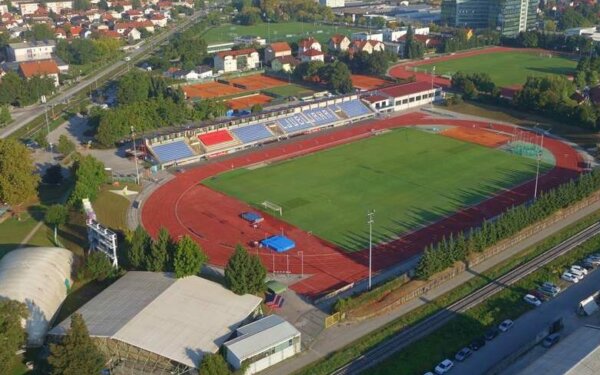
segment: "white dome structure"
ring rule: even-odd
[[[15,300],[25,304],[30,312],[25,326],[28,335],[27,346],[42,346],[49,326],[67,295],[69,289],[72,284],[71,271],[74,258],[72,252],[63,248],[49,247],[32,247],[14,250],[3,257],[0,261],[0,298]]]

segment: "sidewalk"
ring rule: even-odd
[[[269,375],[290,374],[299,370],[311,363],[327,356],[371,332],[380,328],[409,312],[426,304],[469,280],[479,274],[508,259],[545,238],[550,236],[577,221],[600,209],[600,201],[581,210],[562,221],[554,224],[542,231],[507,250],[482,262],[473,268],[473,273],[465,272],[450,280],[444,284],[417,299],[411,301],[390,313],[357,323],[346,322],[323,331],[319,336],[314,338],[309,349],[295,357],[270,368],[260,373]]]

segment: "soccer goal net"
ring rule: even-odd
[[[262,204],[262,206],[268,209],[270,209],[274,211],[279,212],[279,215],[282,216],[282,207],[272,202],[268,201],[264,201]]]

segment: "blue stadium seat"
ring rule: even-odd
[[[282,119],[278,120],[278,123],[284,132],[291,133],[312,128],[314,124],[301,114],[293,114],[292,116]]]
[[[273,134],[262,124],[254,124],[256,125],[251,125],[233,129],[230,129],[230,132],[234,134],[242,143],[250,143],[274,137]]]
[[[302,112],[306,116],[314,123],[319,126],[334,122],[338,120],[338,117],[328,108],[320,108],[316,109],[313,109]]]
[[[153,151],[161,163],[163,163],[186,158],[194,156],[193,152],[183,140],[179,140],[177,141],[163,144],[152,146]]]
[[[371,113],[371,110],[366,106],[359,100],[351,100],[351,101],[340,103],[337,105],[347,116],[351,118],[366,115]]]

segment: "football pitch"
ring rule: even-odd
[[[259,209],[265,200],[275,203],[283,207],[283,220],[335,244],[349,252],[361,250],[368,246],[367,211],[375,210],[375,223],[373,227],[374,243],[392,240],[399,235],[431,223],[468,206],[478,203],[503,189],[512,187],[533,177],[536,169],[535,160],[415,129],[405,128],[305,156],[253,169],[242,168],[207,179],[203,183],[210,187],[246,202]]]
[[[492,52],[494,53],[483,54],[417,66],[415,68],[421,71],[431,72],[435,65],[437,75],[451,75],[456,72],[460,71],[466,73],[488,73],[496,84],[502,87],[506,87],[518,84],[524,84],[528,76],[559,75],[564,75],[574,73],[577,65],[576,61],[558,56],[546,57],[546,54],[523,52]]]

